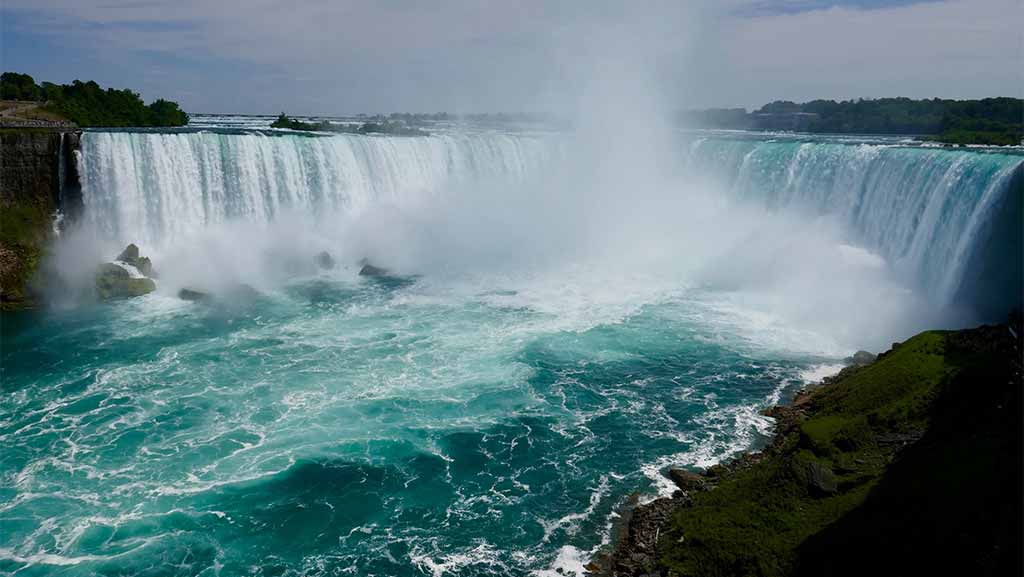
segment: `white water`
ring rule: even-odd
[[[451,291],[452,272],[478,277],[467,285],[482,290],[514,288],[530,307],[556,312],[563,318],[580,316],[616,317],[647,302],[658,302],[685,287],[709,289],[711,305],[726,313],[741,333],[757,333],[783,348],[831,354],[885,344],[925,328],[970,323],[982,318],[961,301],[967,284],[985,285],[986,279],[969,279],[968,266],[972,261],[1008,259],[990,249],[993,217],[1008,198],[1009,183],[1023,160],[1019,155],[816,139],[716,137],[676,143],[676,164],[665,171],[663,154],[588,134],[583,144],[570,135],[456,131],[422,137],[315,136],[201,132],[169,133],[87,132],[83,139],[81,167],[86,227],[113,251],[132,241],[157,260],[169,295],[182,286],[217,283],[210,275],[269,289],[308,266],[308,255],[327,249],[350,265],[365,256],[401,272],[447,277],[438,290]]]
[[[373,203],[406,204],[450,192],[454,187],[480,181],[522,177],[536,170],[548,156],[547,143],[540,138],[499,134],[459,134],[424,137],[370,137],[347,135],[324,137],[258,134],[89,132],[83,139],[82,170],[86,218],[100,233],[117,240],[129,238],[140,244],[155,248],[199,233],[212,225],[232,219],[267,221],[286,210],[358,213]]]
[[[1019,153],[952,150],[939,148],[883,144],[823,142],[775,138],[768,140],[736,139],[699,139],[691,145],[690,164],[705,170],[709,169],[728,181],[727,187],[738,196],[762,201],[774,209],[799,208],[834,216],[853,234],[850,240],[879,254],[909,285],[920,289],[940,305],[950,304],[961,287],[970,259],[980,257],[976,250],[987,238],[995,211],[1008,195],[1020,193],[1009,189],[1013,175],[1021,170],[1024,159]],[[1001,255],[1012,262],[1011,252]]]

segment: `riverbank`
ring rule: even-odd
[[[1021,552],[1021,356],[1019,319],[1013,331],[1006,324],[951,332],[929,331],[896,345],[869,365],[847,368],[821,386],[801,392],[790,406],[770,408],[766,413],[777,420],[775,437],[767,448],[701,472],[674,471],[672,476],[681,489],[673,496],[636,507],[622,526],[615,549],[589,566],[604,575],[764,575],[964,574],[981,575],[1020,574]]]

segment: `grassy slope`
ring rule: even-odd
[[[811,395],[804,415],[797,411],[780,426],[780,437],[760,462],[725,476],[713,491],[694,494],[694,506],[676,512],[659,544],[661,566],[676,575],[915,574],[928,567],[940,571],[956,566],[973,574],[999,574],[1019,564],[1020,422],[1020,385],[1012,360],[1019,357],[1004,325],[954,333],[928,332],[917,335],[870,366],[852,370]]]

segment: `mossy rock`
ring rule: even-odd
[[[96,276],[96,288],[98,297],[103,300],[137,297],[153,292],[156,288],[155,282],[149,278],[134,278],[125,268],[113,263],[105,263],[99,267]]]

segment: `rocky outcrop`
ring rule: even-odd
[[[129,244],[118,256],[114,262],[104,263],[98,268],[95,279],[96,293],[101,300],[108,300],[141,296],[153,292],[156,288],[156,284],[150,276],[153,272],[152,264],[149,258],[140,256],[138,247],[134,244]]]
[[[847,365],[860,366],[867,365],[875,361],[876,355],[867,351],[862,350],[858,350],[855,354],[850,357],[845,358],[844,361]]]
[[[183,300],[194,302],[205,301],[210,298],[210,294],[204,291],[187,287],[179,290],[178,297]]]
[[[141,274],[147,277],[155,278],[156,275],[149,257],[142,257],[138,247],[134,244],[129,244],[115,260],[129,264],[136,268]]]
[[[109,300],[141,296],[153,292],[156,288],[155,282],[151,279],[143,276],[133,276],[127,268],[115,263],[106,263],[99,266],[96,277],[96,286],[97,296],[103,300]]]
[[[27,129],[23,130],[3,129],[0,133],[0,305],[4,310],[20,308],[32,305],[38,292],[32,284],[32,280],[54,231],[55,216],[59,209],[66,217],[65,222],[76,217],[81,207],[81,195],[74,153],[79,147],[80,132],[42,129]]]

